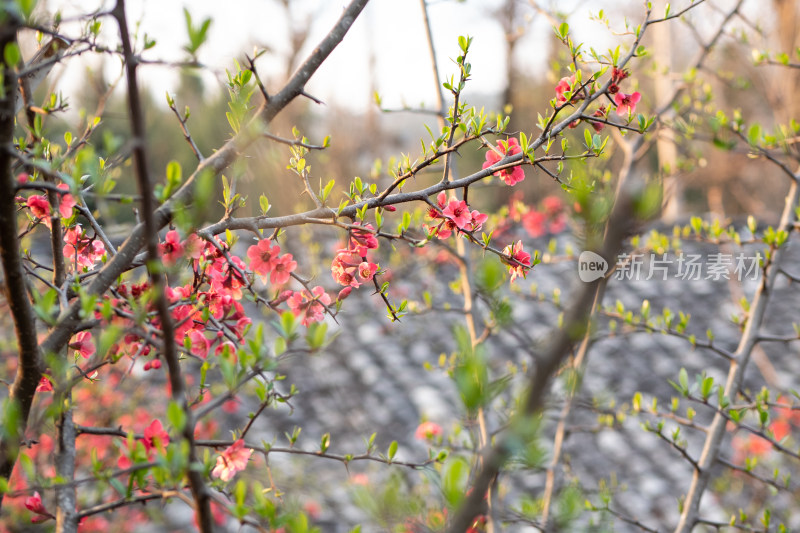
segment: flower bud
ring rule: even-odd
[[[341,301],[345,299],[349,296],[352,291],[352,287],[351,286],[347,286],[340,291],[339,292],[337,296],[337,301]]]

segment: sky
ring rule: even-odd
[[[420,4],[417,0],[372,0],[345,38],[307,86],[308,92],[330,104],[362,110],[373,103],[371,79],[375,79],[385,107],[435,105],[435,94]],[[285,64],[289,22],[285,10],[273,0],[232,0],[222,3],[217,0],[128,0],[129,21],[139,21],[141,32],[156,40],[156,47],[145,52],[145,58],[179,61],[187,58],[181,47],[187,43],[183,7],[189,8],[196,25],[207,16],[213,18],[208,41],[197,54],[201,62],[212,67],[216,74],[205,73],[206,86],[221,88],[225,70],[233,68],[233,58],[241,59],[256,46],[270,49],[256,64],[269,90],[276,90]],[[470,55],[473,75],[467,91],[482,94],[498,93],[504,85],[504,37],[498,24],[490,19],[490,11],[500,0],[428,0],[440,71],[444,77],[458,72],[451,60],[458,54],[457,37],[470,34],[474,39]],[[293,24],[310,24],[310,37],[301,56],[307,55],[337,20],[346,3],[341,0],[291,0]],[[519,46],[517,64],[529,72],[545,74],[551,23],[529,9],[529,24],[526,36]],[[559,8],[571,10],[574,29],[584,38],[593,39],[608,47],[607,31],[601,26],[588,20],[589,12],[603,7],[599,2],[559,1]],[[142,68],[140,76],[162,103],[165,91],[174,92],[179,82],[174,68],[147,66]],[[110,8],[113,2],[83,0],[39,0],[51,13],[60,9],[65,17],[103,6]],[[86,74],[86,68],[102,59],[95,57],[69,64],[61,75],[67,89],[79,87]],[[104,18],[104,37],[114,43],[118,31],[113,19]],[[107,74],[118,72],[119,62],[106,56]],[[64,25],[64,32],[77,32],[77,28]],[[370,60],[375,68],[374,76],[370,75]]]
[[[246,53],[252,54],[255,46],[270,50],[256,62],[259,73],[270,91],[278,90],[284,75],[290,24],[309,25],[309,37],[300,56],[305,57],[333,26],[348,2],[344,0],[290,0],[292,20],[277,0],[127,0],[127,12],[132,26],[138,22],[139,31],[156,40],[156,46],[143,54],[145,58],[178,61],[188,58],[182,47],[188,42],[183,13],[184,7],[189,9],[196,25],[208,16],[212,18],[208,41],[199,51],[198,59],[213,70],[203,74],[208,89],[224,90],[225,69],[233,69],[234,59],[242,61]],[[372,92],[374,78],[385,108],[436,106],[436,96],[419,0],[371,0],[345,38],[308,84],[307,91],[328,104],[363,111],[374,102]],[[446,78],[458,72],[452,60],[458,53],[457,39],[460,34],[474,37],[469,59],[472,64],[472,77],[465,96],[498,94],[503,88],[506,74],[503,58],[505,43],[499,24],[491,18],[491,10],[506,0],[427,0],[441,76]],[[537,0],[539,5],[557,8],[567,14],[574,40],[602,51],[628,39],[615,38],[607,27],[589,18],[603,8],[612,14],[613,30],[621,30],[624,19],[619,14],[622,10],[630,15],[632,23],[638,23],[643,15],[643,2],[635,0]],[[518,0],[523,7],[525,35],[518,45],[515,66],[528,74],[547,76],[552,30],[551,22],[528,6],[528,0]],[[54,71],[51,76],[61,76],[61,86],[67,94],[80,88],[85,80],[87,67],[97,68],[97,61],[105,61],[107,77],[116,76],[121,68],[118,59],[108,55],[100,57],[88,55],[78,61],[69,61],[62,72]],[[145,66],[140,69],[140,78],[156,97],[158,104],[166,107],[165,91],[174,94],[178,86],[178,73],[173,67]],[[113,0],[39,0],[39,8],[52,13],[59,9],[65,18],[96,9],[113,7]],[[113,47],[118,43],[118,30],[112,18],[105,17],[102,37]],[[69,34],[79,34],[78,26],[65,24],[61,30]],[[712,0],[714,5],[724,8],[735,0]],[[673,2],[673,11],[687,5],[689,0]],[[558,78],[551,72],[549,80],[555,85]]]

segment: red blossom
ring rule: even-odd
[[[259,241],[256,245],[250,246],[247,251],[247,255],[250,260],[250,269],[255,273],[260,276],[264,284],[269,276],[280,253],[280,248],[278,245],[272,246],[268,239],[264,239]]]
[[[50,216],[50,205],[45,195],[33,195],[27,198],[27,206],[35,217],[42,220],[49,228],[50,224],[49,218]]]
[[[565,94],[566,92],[571,91],[571,88],[575,81],[575,76],[573,75],[569,77],[563,77],[558,83],[555,88],[557,105],[565,104],[567,101]],[[573,101],[575,98],[573,95]]]
[[[617,106],[617,113],[619,116],[623,116],[634,113],[637,103],[641,100],[641,95],[638,91],[631,94],[626,94],[619,91],[614,97],[614,101]]]
[[[192,353],[204,359],[207,357],[211,343],[205,336],[202,331],[196,328],[191,328],[185,337],[189,339]]]
[[[592,116],[605,120],[607,112],[606,106],[602,106],[594,112]],[[603,130],[605,126],[605,124],[601,122],[591,121],[590,123],[596,132],[599,132]]]
[[[471,220],[471,214],[466,202],[453,199],[451,199],[443,211],[443,215],[453,221],[459,229],[464,229]]]
[[[24,503],[25,507],[36,515],[31,518],[31,522],[36,523],[42,522],[51,519],[55,519],[55,516],[48,512],[43,503],[40,495],[37,490],[32,496],[27,498]]]
[[[89,358],[95,353],[95,347],[92,341],[92,334],[88,331],[81,331],[74,336],[71,340],[69,346],[73,349],[79,352],[82,357]]]
[[[159,244],[159,251],[163,260],[165,265],[170,266],[174,265],[184,256],[184,247],[176,230],[169,230],[166,235],[164,242]]]
[[[163,429],[163,425],[159,419],[154,419],[148,427],[144,431],[144,437],[143,442],[145,449],[149,452],[154,449],[160,453],[163,453],[164,449],[170,442],[169,434]]]
[[[282,285],[288,281],[292,272],[296,269],[297,263],[292,259],[292,255],[287,253],[275,260],[272,271],[270,275],[270,280],[273,285]]]
[[[518,276],[526,277],[527,271],[530,267],[531,263],[531,258],[530,254],[524,251],[522,241],[517,241],[512,245],[507,246],[503,251],[514,261],[508,263],[509,268],[509,272],[511,275],[511,280],[512,284]]]
[[[51,392],[54,390],[51,380],[45,376],[42,376],[36,390],[38,392]]]
[[[364,281],[368,281],[372,280],[379,267],[377,264],[365,261],[359,265],[358,270],[359,275]]]
[[[226,482],[229,481],[240,471],[244,470],[252,453],[252,450],[244,447],[244,441],[239,439],[221,453],[214,468],[210,474]]]
[[[543,236],[546,232],[545,226],[547,217],[543,212],[532,210],[522,215],[522,223],[523,227],[531,237],[536,238]]]
[[[351,286],[347,286],[340,290],[337,296],[337,301],[342,301],[348,297],[352,291],[352,287]]]
[[[521,149],[516,138],[511,137],[507,142],[499,140],[496,148],[488,150],[485,155],[486,160],[481,168],[485,169],[491,167],[496,164],[505,157],[520,153]],[[523,169],[519,165],[509,169],[503,169],[493,174],[503,179],[507,185],[512,186],[524,180],[525,176]]]
[[[61,195],[59,203],[59,213],[62,218],[70,218],[72,215],[73,209],[77,203],[73,196],[68,193]],[[62,183],[57,186],[58,189],[65,191],[69,191],[69,185]]]
[[[105,247],[102,241],[87,238],[82,231],[80,223],[65,231],[64,238],[65,245],[63,251],[66,260],[70,263],[77,263],[78,267],[89,269],[104,256],[106,252]]]
[[[431,440],[436,437],[441,436],[443,432],[441,426],[433,422],[429,421],[425,421],[420,424],[417,428],[415,432],[415,438],[421,440]]]
[[[324,317],[324,306],[330,305],[331,299],[321,286],[317,286],[312,289],[312,294],[306,290],[294,292],[288,299],[287,303],[292,312],[297,316],[301,318],[302,325],[307,326],[311,323],[321,321]]]
[[[331,271],[333,279],[341,285],[354,287],[357,288],[361,285],[356,276],[358,267],[362,264],[362,257],[354,251],[347,249],[341,249],[336,254],[332,262]]]

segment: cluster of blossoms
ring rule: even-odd
[[[620,91],[618,85],[620,83],[630,75],[626,70],[613,67],[611,85],[609,86],[608,93],[613,95],[614,101],[617,107],[617,113],[620,117],[632,115],[635,111],[636,105],[641,100],[641,95],[638,91],[631,94],[627,94]]]
[[[67,228],[63,235],[64,243],[63,252],[66,262],[82,270],[88,270],[101,261],[106,252],[104,243],[95,237],[90,238],[79,223]],[[26,198],[22,197],[16,197],[17,203],[28,209],[35,220],[40,222],[52,230],[52,210],[47,195],[38,195],[34,194]],[[58,214],[61,219],[71,219],[77,203],[73,195],[69,193],[69,184],[61,183],[56,186],[59,191]],[[23,173],[18,176],[19,183],[26,183],[30,180],[27,174]]]
[[[431,206],[428,210],[428,216],[435,221],[439,220],[437,225],[425,226],[430,237],[436,236],[440,239],[448,239],[454,231],[472,232],[480,230],[488,215],[482,214],[476,210],[470,210],[466,202],[453,198],[448,201],[446,193],[442,190],[437,197],[437,208]]]
[[[517,154],[521,152],[521,148],[516,138],[511,137],[507,141],[499,140],[496,147],[487,151],[485,155],[485,161],[482,167],[484,169],[491,167],[505,157]],[[504,169],[494,173],[494,176],[500,177],[507,185],[512,186],[524,180],[525,176],[523,168],[519,165],[509,169]]]
[[[281,250],[279,245],[272,245],[269,239],[262,239],[255,245],[249,247],[247,251],[247,255],[250,260],[250,267],[255,274],[259,276],[262,282],[266,284],[268,279],[272,285],[277,286],[285,284],[290,278],[292,272],[296,269],[297,265],[291,254],[280,255]]]
[[[560,79],[555,88],[556,96],[556,103],[559,105],[565,105],[568,101],[566,93],[570,93],[569,103],[574,103],[579,101],[585,97],[577,91],[574,91],[574,87],[576,80],[575,74],[569,77],[564,77]]]
[[[95,237],[93,238],[88,237],[80,224],[76,225],[67,229],[64,234],[64,243],[63,252],[65,260],[81,269],[88,270],[103,258],[106,253],[105,245]]]
[[[325,291],[323,287],[319,286],[315,286],[310,291],[306,289],[298,291],[285,290],[274,303],[286,301],[289,308],[295,316],[300,318],[302,325],[307,326],[311,323],[315,322],[319,322],[323,320],[326,306],[332,303],[331,297]],[[347,287],[340,292],[339,299],[341,300],[347,297],[352,287]]]
[[[51,228],[51,207],[48,199],[46,195],[31,195],[26,199],[21,197],[17,198],[18,203],[22,203],[31,210],[31,214],[37,219],[41,221],[46,227]],[[62,183],[56,187],[65,193],[59,193],[61,197],[59,202],[58,211],[61,218],[67,219],[71,217],[76,203],[75,199],[69,192],[69,185]],[[28,179],[21,179],[20,181],[24,182]]]
[[[629,76],[628,71],[613,66],[611,78],[611,82],[607,91],[612,98],[616,107],[617,114],[621,117],[630,116],[635,112],[636,106],[641,99],[641,93],[635,92],[627,94],[620,91],[619,84]],[[576,78],[574,74],[572,76],[561,78],[555,88],[556,97],[555,99],[556,105],[561,106],[568,103],[573,104],[583,99],[584,95],[577,91],[571,92],[575,90]],[[609,110],[602,104],[591,116],[605,121]],[[599,133],[605,126],[604,122],[590,120],[591,126]],[[574,128],[579,125],[580,119],[572,122],[569,127]],[[570,95],[568,99],[566,94]]]
[[[524,251],[522,241],[518,241],[504,248],[503,252],[511,259],[510,261],[506,260],[511,276],[511,282],[513,283],[517,277],[521,277],[525,278],[528,270],[531,268],[531,258],[530,254]]]
[[[536,205],[529,205],[524,202],[522,192],[518,191],[510,197],[507,208],[500,211],[493,236],[498,237],[508,234],[515,233],[515,229],[521,226],[531,238],[537,238],[549,235],[559,234],[567,228],[568,216],[567,209],[560,197],[553,195],[547,196]]]
[[[563,203],[559,197],[555,196],[548,196],[543,199],[539,209],[530,208],[520,216],[523,227],[531,237],[536,238],[549,234],[556,234],[561,232],[566,229],[567,219]]]
[[[357,227],[350,230],[347,246],[337,251],[331,266],[332,277],[337,283],[346,287],[340,294],[339,300],[345,298],[353,288],[358,288],[362,283],[371,281],[379,269],[379,265],[368,260],[368,250],[378,249],[379,243],[373,232],[374,228],[368,223],[361,230]]]

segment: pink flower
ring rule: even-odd
[[[415,432],[415,438],[421,440],[431,440],[443,434],[442,427],[435,423],[430,421],[426,421],[419,425]]]
[[[144,431],[144,436],[143,443],[148,453],[154,449],[160,453],[164,452],[164,448],[170,443],[169,435],[163,428],[162,424],[159,419],[154,419],[148,427]]]
[[[292,258],[292,255],[287,253],[274,261],[272,272],[270,276],[270,280],[273,285],[281,285],[285,283],[289,280],[292,271],[296,270],[297,264]]]
[[[81,331],[74,336],[71,340],[69,347],[79,352],[82,357],[89,358],[95,353],[95,347],[92,341],[92,336],[90,331]]]
[[[509,273],[511,273],[511,282],[513,283],[517,277],[521,276],[524,278],[531,264],[531,258],[530,254],[524,251],[522,241],[518,241],[511,245],[507,246],[503,251],[514,261],[509,264]]]
[[[357,229],[351,230],[351,248],[358,249],[362,247],[368,249],[376,249],[380,246],[377,238],[373,232],[374,228],[370,223],[363,226],[365,230]],[[359,250],[362,255],[366,255],[366,252]]]
[[[183,243],[183,245],[186,256],[194,260],[198,260],[202,255],[204,247],[204,243],[202,239],[195,234],[190,234],[187,238]]]
[[[544,213],[533,210],[524,214],[522,218],[522,223],[523,227],[531,237],[536,238],[543,236],[546,233],[545,228],[546,216]]]
[[[516,138],[511,137],[507,142],[499,141],[496,149],[491,149],[486,152],[485,156],[486,160],[481,168],[485,169],[494,165],[506,156],[514,155],[520,153],[521,149]],[[525,176],[521,166],[517,166],[510,169],[503,169],[493,174],[503,179],[507,185],[512,186],[524,180]]]
[[[191,351],[196,355],[202,358],[206,359],[210,347],[210,343],[203,333],[196,328],[191,328],[188,332],[186,336],[190,339]]]
[[[331,299],[321,286],[317,286],[312,289],[311,295],[307,290],[294,292],[287,300],[287,304],[295,316],[301,317],[301,324],[307,327],[309,323],[321,321],[324,317],[324,306],[330,305]]]
[[[453,221],[459,229],[464,229],[471,220],[471,214],[466,202],[453,199],[451,199],[443,211],[443,215]]]
[[[244,470],[253,450],[244,448],[244,443],[243,439],[239,439],[221,453],[217,460],[216,465],[210,474],[226,482],[233,478],[238,472]]]
[[[545,197],[542,201],[542,205],[545,212],[550,215],[556,214],[560,213],[563,209],[563,203],[561,199],[557,196],[552,195]]]
[[[230,296],[232,300],[239,300],[243,297],[242,288],[245,284],[245,281],[240,273],[246,269],[242,260],[237,256],[230,256],[230,263],[223,258],[216,260],[213,266],[208,269],[208,273],[211,278],[211,287],[213,291],[225,296]]]
[[[52,383],[46,376],[42,376],[36,390],[38,392],[50,392],[54,391]]]
[[[59,214],[64,218],[71,218],[73,209],[77,203],[72,195],[68,193],[61,195],[59,206]],[[69,185],[62,183],[57,186],[58,189],[66,191],[69,191]]]
[[[355,288],[359,287],[360,283],[356,277],[358,267],[360,266],[362,259],[360,255],[353,251],[348,249],[343,249],[338,251],[332,262],[331,271],[333,279],[341,285],[348,286]]]
[[[43,223],[50,227],[50,223],[49,219],[50,213],[50,205],[45,195],[33,195],[28,197],[26,205],[30,209],[35,218],[42,219]]]
[[[368,281],[372,280],[379,267],[377,264],[365,261],[359,265],[358,270],[359,275],[364,281]]]
[[[51,519],[55,518],[52,514],[47,511],[38,492],[34,492],[33,496],[30,497],[25,500],[24,504],[26,508],[37,515],[31,518],[31,522],[36,523],[42,522]]]
[[[262,281],[266,283],[267,278],[269,274],[273,269],[281,248],[277,245],[271,247],[271,243],[267,238],[259,241],[256,245],[250,246],[247,251],[247,255],[250,260],[250,267],[255,273],[261,277]]]
[[[619,91],[614,97],[614,101],[617,106],[617,112],[619,116],[623,116],[627,114],[634,114],[636,105],[641,100],[641,95],[638,91],[631,94],[626,94]]]
[[[575,80],[575,76],[573,75],[570,77],[563,77],[555,87],[557,105],[561,105],[566,103],[567,99],[564,93],[571,91],[571,87]]]
[[[482,214],[476,210],[471,211],[471,220],[464,229],[467,231],[477,231],[481,229],[484,222],[488,219],[488,215]]]
[[[183,257],[184,251],[184,247],[176,230],[171,230],[166,234],[164,243],[159,244],[159,250],[165,265],[170,266],[174,265]]]
[[[64,236],[65,245],[63,249],[64,256],[67,261],[77,263],[77,266],[88,269],[101,259],[106,252],[104,244],[100,241],[95,239],[90,239],[83,234],[80,224],[78,224],[73,227],[66,230]]]

